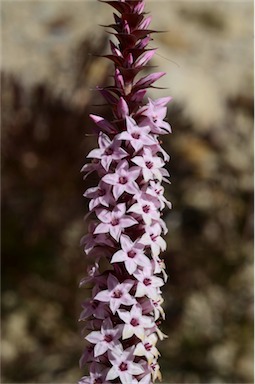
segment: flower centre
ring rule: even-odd
[[[122,297],[123,294],[121,290],[118,289],[114,291],[112,295],[113,298],[117,298],[117,299]]]
[[[122,371],[126,371],[128,368],[128,367],[127,363],[123,362],[119,365],[119,369]]]
[[[145,213],[149,213],[150,209],[150,206],[148,205],[144,205],[142,208],[143,212]]]
[[[155,242],[158,236],[159,235],[155,235],[151,234],[150,236],[152,241]]]
[[[146,167],[149,169],[151,169],[153,166],[153,162],[149,161],[145,162]]]
[[[105,335],[104,340],[105,341],[108,343],[110,343],[113,339],[112,335],[108,334],[109,335]]]
[[[125,176],[121,176],[119,179],[119,183],[122,184],[126,184],[128,180]]]
[[[152,119],[154,123],[156,123],[158,119],[158,116],[156,115],[154,115]]]
[[[145,278],[143,281],[144,285],[147,286],[151,285],[151,279],[149,278]]]
[[[108,156],[113,154],[113,149],[111,148],[106,148],[105,151],[105,155],[109,155]]]
[[[131,134],[132,138],[137,139],[141,138],[140,137],[140,133],[136,132],[135,132]]]
[[[130,250],[127,254],[128,257],[132,259],[136,256],[136,252],[132,250]]]
[[[119,224],[120,220],[117,218],[113,218],[111,222],[112,227],[113,226],[117,226]]]
[[[94,384],[102,384],[103,383],[102,378],[98,378],[94,380]]]
[[[99,188],[98,191],[98,195],[100,196],[104,196],[106,192],[104,189]]]
[[[147,351],[150,351],[152,347],[152,345],[151,344],[147,342],[147,344],[146,342],[144,346]]]
[[[131,325],[135,327],[139,325],[139,323],[138,319],[132,318],[130,322]]]

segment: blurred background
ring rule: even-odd
[[[147,10],[153,14],[152,28],[166,30],[165,34],[156,35],[151,45],[159,48],[152,63],[168,73],[157,85],[169,88],[150,92],[151,97],[173,96],[168,117],[174,133],[164,138],[164,147],[172,157],[169,166],[172,184],[166,187],[166,195],[173,204],[173,210],[164,214],[170,232],[166,236],[168,251],[163,255],[170,278],[164,290],[166,318],[162,328],[170,337],[159,345],[162,355],[160,362],[165,383],[253,383],[253,10],[253,1],[154,1],[147,1]],[[86,155],[95,145],[95,137],[84,135],[92,132],[88,113],[108,114],[106,109],[91,106],[100,102],[94,86],[107,84],[112,71],[111,63],[94,55],[108,52],[108,36],[99,25],[112,23],[112,8],[94,1],[9,1],[2,1],[2,311],[2,383],[75,383],[82,374],[77,364],[84,345],[77,320],[81,303],[90,292],[78,289],[78,282],[86,272],[86,262],[79,244],[81,236],[86,233],[86,223],[82,220],[87,211],[87,203],[82,195],[87,186],[80,173]]]

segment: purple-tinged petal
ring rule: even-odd
[[[138,223],[138,221],[132,217],[130,216],[126,216],[122,218],[121,222],[124,228],[127,228],[134,225]]]
[[[96,296],[95,295],[94,300],[98,300],[104,302],[109,302],[110,298],[110,292],[107,290],[103,290],[105,291],[98,292]]]
[[[95,344],[96,344],[102,340],[103,338],[102,333],[101,335],[100,331],[93,331],[84,338],[90,342],[90,343]]]
[[[107,343],[104,342],[100,342],[96,344],[94,350],[94,356],[97,357],[103,354],[108,350],[108,346]]]
[[[90,151],[88,155],[85,157],[90,158],[95,158],[100,159],[102,156],[102,150],[100,149],[95,149],[91,151]]]
[[[107,233],[109,232],[109,224],[101,223],[99,224],[98,224],[94,231],[94,234],[98,234]]]
[[[103,181],[108,184],[113,185],[115,185],[118,179],[118,176],[116,174],[112,173],[108,174],[107,174],[102,178],[102,182]]]
[[[118,251],[113,255],[111,259],[111,263],[116,262],[123,262],[121,261],[125,260],[125,255],[126,255],[124,251],[120,250]]]
[[[110,226],[110,228],[109,228],[111,236],[117,241],[119,240],[121,233],[121,229],[119,225],[117,227],[117,225],[115,226]]]
[[[112,380],[116,379],[119,375],[118,369],[114,366],[112,366],[112,367],[108,372],[106,378],[106,380]]]

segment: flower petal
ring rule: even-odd
[[[100,342],[95,345],[94,352],[94,356],[97,357],[103,354],[108,350],[108,346],[106,342],[102,341],[104,342]]]
[[[94,299],[97,300],[104,302],[109,302],[110,298],[110,294],[109,290],[103,290],[105,291],[98,292],[96,296],[95,295]]]
[[[118,370],[114,365],[108,372],[106,378],[106,380],[113,380],[119,376],[119,374]]]

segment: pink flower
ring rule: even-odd
[[[89,188],[85,191],[84,196],[90,199],[89,208],[91,211],[96,207],[99,205],[103,205],[104,206],[109,207],[109,205],[114,203],[114,200],[111,193],[111,187],[107,184],[102,181],[101,181],[97,187],[95,187]]]
[[[148,135],[150,131],[150,128],[145,126],[141,128],[141,127],[138,126],[133,118],[127,116],[126,119],[127,131],[125,131],[117,135],[116,139],[119,140],[125,140],[129,141],[131,145],[135,150],[136,152],[143,148],[146,145],[150,146],[151,145],[155,144],[155,142],[154,138],[149,135]]]
[[[151,364],[150,364],[152,375],[153,382],[157,380],[157,378],[160,382],[162,380],[162,376],[160,370],[159,364],[158,364],[156,359],[155,358]]]
[[[126,280],[120,284],[116,277],[110,274],[107,281],[107,285],[108,289],[100,292],[93,298],[102,302],[109,303],[109,307],[114,315],[121,305],[127,305],[127,306],[135,304],[135,299],[131,296],[129,292],[134,284],[132,280]]]
[[[156,321],[159,317],[163,317],[161,318],[165,319],[165,314],[163,309],[161,305],[163,302],[164,301],[162,297],[160,296],[153,300],[152,301],[153,308],[154,314],[154,315]]]
[[[133,167],[129,168],[129,163],[125,160],[121,160],[118,164],[116,168],[115,173],[109,173],[104,176],[102,180],[109,185],[114,186],[112,187],[113,195],[116,200],[125,192],[133,195],[139,191],[139,187],[135,181],[138,177],[140,173],[139,167]]]
[[[132,159],[132,162],[136,164],[141,168],[144,179],[146,182],[150,180],[155,178],[159,180],[160,181],[162,181],[162,174],[161,169],[164,165],[164,163],[162,159],[158,157],[152,155],[150,149],[146,148],[144,148],[144,154],[141,156],[137,156]]]
[[[117,241],[119,240],[121,234],[123,229],[130,227],[138,222],[130,215],[125,215],[126,209],[125,202],[120,204],[116,205],[112,211],[109,211],[105,209],[101,208],[96,209],[96,214],[98,218],[101,222],[94,230],[94,234],[106,233],[110,233],[113,238]]]
[[[172,204],[164,197],[164,187],[157,181],[152,180],[151,179],[150,184],[146,190],[146,193],[151,195],[152,196],[157,198],[160,204],[160,208],[161,210],[165,208],[165,204],[170,209],[172,208]]]
[[[134,354],[134,355],[138,356],[142,356],[146,357],[149,363],[152,363],[155,358],[157,359],[160,354],[159,353],[159,352],[155,346],[158,340],[157,335],[156,337],[155,333],[152,333],[152,334],[146,337],[142,342],[138,343],[135,349]]]
[[[166,98],[162,98],[154,101],[149,98],[148,97],[149,102],[146,106],[140,109],[139,114],[141,114],[146,117],[143,121],[144,126],[145,125],[149,125],[150,128],[152,133],[159,134],[166,134],[171,132],[171,128],[169,124],[163,120],[165,117],[167,112],[167,108],[164,106],[172,99],[169,97]]]
[[[127,152],[122,148],[121,149],[119,141],[114,141],[112,142],[106,134],[100,132],[98,141],[99,145],[99,149],[95,149],[90,152],[87,156],[87,158],[93,158],[100,159],[103,167],[107,172],[113,160],[120,160],[127,156]]]
[[[146,296],[152,299],[157,299],[158,296],[160,292],[159,287],[163,286],[164,284],[163,280],[161,278],[154,276],[151,268],[145,268],[142,270],[138,270],[134,272],[134,275],[138,281],[136,290],[135,297],[141,297]]]
[[[116,348],[116,350],[110,351],[108,353],[109,359],[112,365],[112,367],[107,374],[106,379],[109,380],[113,380],[119,377],[119,378],[123,384],[131,384],[132,382],[133,375],[138,375],[144,372],[140,365],[134,362],[134,347],[131,347],[124,350],[121,348]]]
[[[165,251],[166,249],[166,243],[164,239],[160,236],[162,231],[161,227],[159,223],[155,223],[149,226],[146,226],[145,231],[145,232],[141,238],[140,241],[144,246],[150,246],[152,255],[155,259],[160,253],[160,251]]]
[[[158,200],[151,196],[151,195],[144,193],[140,193],[140,195],[137,195],[137,202],[130,207],[128,211],[129,212],[135,213],[141,216],[143,220],[146,225],[150,225],[152,223],[152,219],[158,221],[160,218],[160,213],[158,207]]]
[[[135,335],[141,340],[144,340],[145,336],[145,329],[148,328],[152,328],[154,325],[152,318],[148,316],[142,314],[142,310],[140,306],[138,305],[133,305],[132,309],[129,311],[124,310],[119,308],[118,313],[119,317],[123,320],[125,324],[123,330],[122,335],[123,340],[127,339]]]
[[[129,274],[132,275],[138,266],[149,266],[150,262],[148,258],[144,253],[144,246],[137,241],[133,243],[128,236],[122,235],[120,238],[121,249],[114,254],[111,259],[111,263],[124,262],[126,268]]]
[[[108,318],[103,321],[102,326],[100,331],[93,331],[88,335],[84,338],[90,342],[90,343],[95,344],[94,351],[94,356],[97,357],[105,353],[106,351],[111,350],[119,346],[121,346],[119,339],[122,333],[122,326],[118,325],[114,328],[110,318]]]

